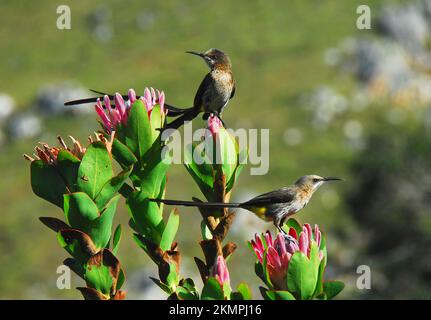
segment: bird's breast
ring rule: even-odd
[[[204,109],[208,112],[219,111],[226,105],[230,98],[234,85],[232,74],[230,72],[220,71],[213,71],[211,74],[213,85],[209,88],[208,88],[204,98]]]

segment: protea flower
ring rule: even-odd
[[[223,288],[225,284],[226,285],[230,286],[230,277],[226,262],[223,256],[217,256],[216,262],[215,263],[213,267],[212,276],[217,279]]]
[[[103,101],[105,108],[103,107],[102,102],[98,98],[95,109],[100,118],[103,127],[106,132],[110,133],[117,130],[119,126],[127,124],[130,110],[133,104],[137,99],[135,91],[133,89],[129,89],[128,94],[128,99],[126,102],[119,93],[115,93],[114,98],[114,107],[111,106],[111,102],[109,96],[105,95]],[[145,88],[144,95],[138,98],[145,104],[149,119],[151,118],[151,114],[156,104],[159,104],[163,122],[166,112],[164,109],[164,104],[165,98],[164,93],[157,90]]]
[[[26,154],[24,154],[24,158],[30,161],[41,160],[46,164],[51,165],[57,165],[57,157],[60,150],[66,150],[79,159],[82,159],[83,155],[85,154],[86,148],[82,146],[80,142],[73,137],[69,136],[72,142],[72,147],[68,147],[64,140],[63,140],[61,136],[56,137],[61,145],[58,147],[51,147],[44,143],[39,143],[39,146],[36,146],[34,150],[35,150],[33,157]],[[98,140],[102,139],[104,137],[96,136]]]
[[[323,256],[323,252],[320,247],[322,234],[316,224],[313,232],[309,224],[304,224],[298,238],[297,233],[294,228],[289,228],[289,234],[278,233],[274,241],[270,232],[268,231],[260,236],[256,235],[254,240],[250,241],[251,246],[256,255],[258,260],[261,265],[267,272],[274,290],[288,290],[287,285],[287,276],[290,263],[294,254],[304,254],[310,260],[311,248],[313,244],[317,245],[319,263]]]

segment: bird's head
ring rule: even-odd
[[[304,190],[310,191],[313,192],[316,190],[325,183],[331,181],[342,181],[342,179],[341,178],[333,177],[323,177],[316,175],[307,175],[300,177],[295,183],[296,186]]]
[[[187,53],[192,54],[199,56],[204,59],[208,66],[212,69],[221,67],[225,67],[229,68],[231,67],[231,63],[228,55],[223,52],[220,50],[213,48],[210,49],[203,53],[192,51],[187,51]]]

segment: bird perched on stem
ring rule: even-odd
[[[254,213],[260,218],[267,221],[272,221],[276,227],[280,232],[284,232],[282,226],[287,218],[304,208],[307,204],[316,190],[326,182],[330,181],[343,180],[335,177],[321,177],[317,175],[306,175],[299,178],[293,185],[286,187],[257,196],[245,202],[239,203],[227,203],[205,202],[186,201],[162,199],[150,199],[151,201],[173,205],[200,207],[227,208],[241,208],[246,209]]]
[[[215,114],[220,118],[223,111],[230,99],[234,98],[235,90],[235,81],[233,77],[231,62],[229,56],[220,50],[212,48],[203,53],[191,51],[187,51],[187,53],[196,55],[202,58],[207,64],[211,70],[203,79],[195,95],[193,106],[187,109],[180,109],[176,108],[171,112],[170,116],[181,115],[180,117],[168,124],[166,128],[175,129],[179,128],[185,121],[189,121],[195,118],[199,113],[203,112],[205,121],[211,114]]]
[[[180,116],[167,125],[164,129],[177,129],[186,121],[190,121],[196,117],[199,113],[204,113],[204,119],[206,120],[210,114],[215,114],[220,118],[223,110],[235,93],[235,81],[233,77],[231,62],[229,56],[220,50],[212,48],[203,53],[191,51],[187,51],[187,53],[199,56],[207,63],[211,70],[203,79],[195,95],[193,106],[189,108],[183,109],[176,107],[166,103],[164,105],[168,112],[167,116],[174,117]],[[94,97],[70,101],[66,102],[65,105],[75,105],[93,102],[97,101],[98,97]],[[90,90],[96,93],[102,95],[101,100],[105,94],[113,101],[114,95],[94,90]],[[122,97],[127,100],[127,94]]]

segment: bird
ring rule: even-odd
[[[199,113],[204,112],[204,121],[212,114],[216,115],[220,118],[223,111],[230,99],[234,98],[235,92],[235,82],[232,71],[232,65],[229,56],[219,49],[212,48],[202,53],[194,51],[188,51],[185,53],[196,55],[202,58],[210,68],[210,72],[206,74],[195,94],[193,106],[189,108],[179,108],[169,104],[165,103],[165,107],[168,111],[168,116],[178,118],[166,125],[164,129],[178,129],[184,122],[193,120]],[[103,95],[107,95],[113,101],[114,95],[91,89],[92,92],[102,95],[102,97],[87,98],[65,102],[65,106],[95,102],[99,99],[103,99]],[[123,98],[128,99],[127,95],[123,95]]]
[[[229,102],[234,97],[236,88],[232,70],[232,65],[229,56],[219,49],[212,48],[203,53],[192,51],[185,52],[191,54],[201,57],[206,63],[210,69],[200,84],[194,98],[194,102],[192,107],[182,110],[175,107],[176,110],[171,113],[171,116],[182,114],[181,116],[170,123],[164,128],[169,129],[178,129],[184,122],[193,120],[199,113],[204,113],[203,119],[206,120],[212,114],[217,116],[221,119],[222,112]]]
[[[172,205],[189,206],[205,208],[207,207],[218,208],[242,208],[250,211],[260,218],[266,221],[272,221],[274,225],[280,232],[285,233],[282,227],[287,218],[295,214],[304,208],[309,202],[314,192],[318,189],[325,183],[331,181],[344,180],[336,177],[323,177],[313,174],[301,176],[293,185],[285,187],[259,195],[247,201],[239,203],[200,202],[163,199],[150,199],[150,201]]]

